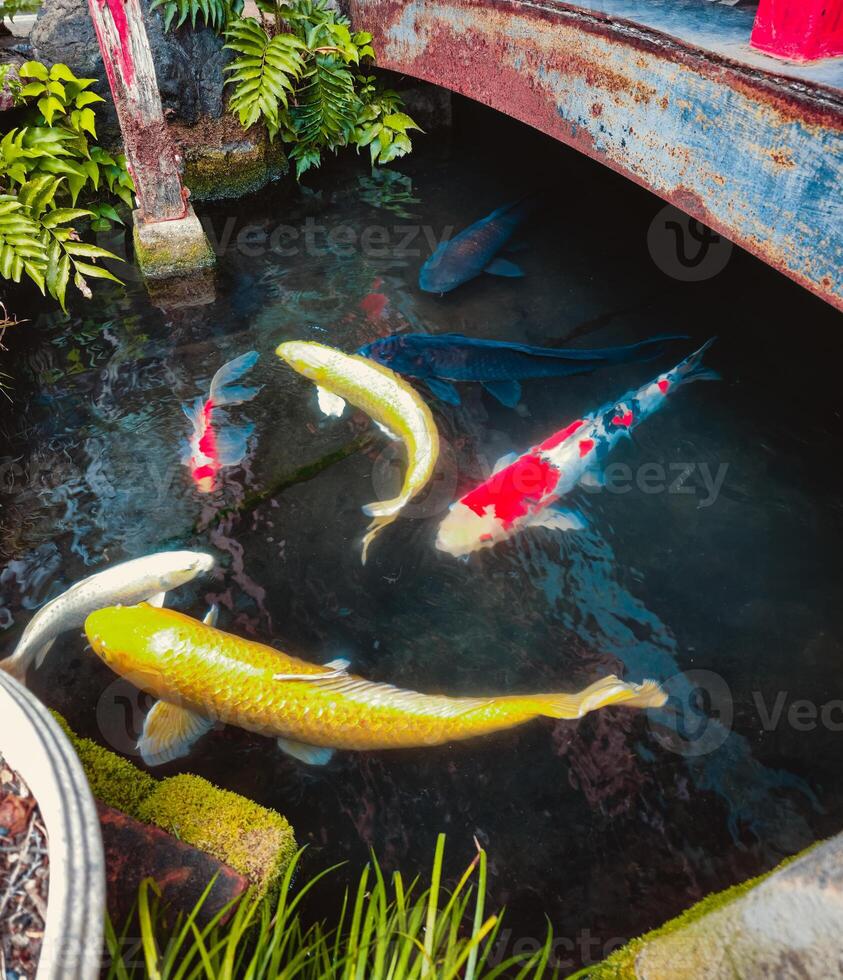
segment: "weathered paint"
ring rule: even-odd
[[[120,123],[128,165],[135,182],[141,221],[182,220],[188,213],[186,194],[181,183],[177,154],[165,124],[153,61],[139,0],[89,0],[89,8]]]
[[[807,61],[843,55],[843,0],[760,0],[751,40],[753,47],[779,57]]]
[[[747,53],[750,60],[727,56],[729,45],[718,39],[716,52],[679,36],[679,29],[667,34],[618,15],[626,7],[643,10],[641,3],[604,0],[597,11],[554,0],[349,0],[352,19],[373,32],[382,66],[438,84],[516,117],[629,177],[740,245],[842,309],[843,289],[838,272],[843,264],[843,93],[839,89],[757,68],[764,56]],[[663,17],[675,20],[681,10],[715,5],[652,2]]]

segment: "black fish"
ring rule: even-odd
[[[627,346],[592,349],[565,349],[543,348],[520,344],[471,338],[457,334],[428,335],[424,334],[402,334],[382,338],[360,348],[359,353],[406,376],[423,379],[435,396],[451,404],[460,405],[460,397],[452,381],[479,382],[506,407],[515,407],[521,398],[520,380],[556,377],[589,372],[609,365],[650,360],[662,354],[671,342],[688,339],[681,335],[661,336]]]
[[[450,291],[485,272],[506,277],[519,277],[524,274],[516,264],[506,259],[496,258],[497,253],[505,246],[519,225],[532,211],[538,203],[535,195],[501,207],[464,230],[451,239],[440,244],[422,267],[419,277],[419,286],[424,291],[442,294]]]

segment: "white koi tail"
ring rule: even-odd
[[[211,381],[209,399],[215,406],[232,405],[248,401],[256,396],[263,386],[251,387],[233,385],[236,381],[253,368],[259,358],[258,352],[250,351],[224,364],[216,373]]]
[[[616,704],[632,708],[647,708],[660,707],[666,703],[667,696],[658,683],[652,680],[646,680],[640,684],[624,682],[614,675],[610,675],[593,683],[578,693],[537,695],[526,698],[534,704],[542,715],[556,719],[570,719],[579,718],[592,711]]]
[[[686,384],[702,380],[720,380],[720,374],[713,369],[703,366],[702,359],[706,351],[713,345],[717,338],[713,336],[704,345],[679,364],[674,370],[677,385]]]

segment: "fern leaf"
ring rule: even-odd
[[[231,22],[226,30],[226,47],[236,52],[238,56],[225,70],[228,74],[227,83],[233,85],[234,91],[229,103],[230,109],[238,115],[242,126],[247,129],[262,119],[266,122],[271,138],[276,135],[280,126],[279,109],[287,107],[296,82],[301,76],[305,67],[303,56],[306,46],[292,34],[278,34],[271,38],[260,24],[251,17]]]
[[[327,144],[330,148],[347,144],[354,130],[360,108],[360,102],[355,92],[353,76],[342,61],[330,56],[318,55],[303,79],[303,84],[297,95],[297,105],[292,108],[292,116],[295,129],[301,142],[307,144]]]

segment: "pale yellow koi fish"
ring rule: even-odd
[[[348,402],[365,412],[392,438],[402,441],[407,451],[408,463],[401,491],[395,498],[366,505],[363,512],[374,518],[363,540],[362,558],[365,563],[369,547],[376,536],[398,517],[401,510],[427,485],[433,474],[439,453],[439,435],[430,410],[418,393],[395,372],[362,356],[346,354],[333,348],[315,342],[293,341],[280,344],[275,353],[298,372],[316,384],[320,408],[326,414],[340,417]]]
[[[360,751],[431,746],[484,735],[516,726],[536,718],[573,719],[612,704],[638,708],[660,707],[667,697],[656,682],[627,683],[614,676],[605,676],[579,692],[505,696],[455,697],[422,694],[367,680],[348,673],[346,660],[318,666],[270,647],[226,633],[172,610],[144,605],[117,607],[92,612],[84,626],[93,650],[118,674],[160,699],[148,714],[139,746],[147,764],[156,764],[186,755],[195,741],[219,720],[277,740],[284,751],[309,764],[326,764],[335,748]]]

